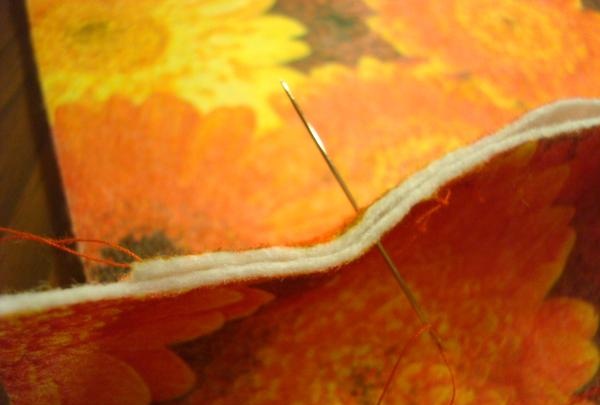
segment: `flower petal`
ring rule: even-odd
[[[150,391],[153,401],[162,401],[172,399],[182,395],[190,389],[191,389],[196,380],[196,376],[193,372],[182,359],[170,350],[163,348],[148,350],[125,350],[112,352],[113,355],[123,360],[136,370],[146,383]]]
[[[102,405],[148,405],[151,399],[148,388],[143,380],[132,367],[114,357],[104,353],[89,353],[72,353],[73,357],[66,367],[54,367],[48,370],[54,372],[52,377],[58,386],[63,405],[97,404]],[[68,357],[62,360],[67,361]]]

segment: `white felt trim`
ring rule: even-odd
[[[354,226],[332,241],[305,248],[275,247],[239,252],[220,252],[151,260],[133,264],[132,280],[102,285],[86,285],[65,289],[0,296],[0,316],[41,310],[84,302],[161,292],[179,292],[202,286],[215,286],[234,282],[323,272],[353,260],[362,254],[403,218],[415,204],[434,195],[437,190],[450,181],[489,160],[498,154],[529,141],[569,134],[600,125],[600,100],[587,100],[577,99],[558,102],[533,111],[494,135],[486,137],[470,146],[461,148],[432,163],[406,180],[368,208]]]

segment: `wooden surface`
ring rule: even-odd
[[[60,178],[55,160],[30,46],[25,6],[21,0],[0,0],[0,225],[44,235],[64,237],[70,234],[70,224],[60,184]],[[77,259],[53,251],[49,248],[26,242],[5,242],[0,245],[0,292],[9,292],[59,285],[63,286],[82,281],[81,267]]]

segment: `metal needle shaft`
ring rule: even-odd
[[[288,85],[285,81],[281,81],[282,86],[294,108],[328,166],[330,170],[343,190],[344,193],[356,212],[359,212],[359,207],[349,188],[328,154],[323,142],[314,127],[307,120],[301,108],[292,93]],[[393,275],[420,321],[425,325],[429,324],[427,316],[421,307],[405,279],[403,278],[394,262],[381,242],[377,241],[376,246],[390,269]],[[437,335],[430,329],[430,333],[435,341],[437,345],[441,347],[441,342]]]

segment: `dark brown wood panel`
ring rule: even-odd
[[[41,96],[32,55],[25,6],[21,0],[0,0],[0,225],[27,231],[42,235],[61,236],[71,235],[70,225]],[[45,286],[63,286],[83,281],[81,267],[77,259],[55,252],[48,248],[27,242],[8,242],[0,244],[0,292],[18,291]]]

